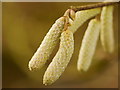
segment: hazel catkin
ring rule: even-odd
[[[75,14],[75,18],[73,24],[69,27],[69,31],[70,29],[73,33],[77,31],[78,28],[82,25],[89,19],[95,16],[101,12],[101,8],[97,8],[95,9],[85,10],[76,12]]]
[[[60,43],[59,49],[57,53],[48,67],[44,75],[43,80],[43,84],[48,85],[49,85],[55,82],[61,75],[64,71],[68,64],[72,56],[74,49],[74,44],[73,33],[71,31],[67,30],[65,31],[61,34]]]
[[[113,25],[113,6],[106,6],[102,8],[101,17],[101,30],[100,35],[101,43],[103,47],[104,50],[110,53],[112,53],[114,50],[114,40]]]
[[[42,42],[40,46],[35,53],[32,58],[29,62],[29,69],[32,70],[40,69],[42,67],[44,67],[42,66],[46,63],[47,59],[49,59],[50,56],[53,50],[58,42],[62,31],[64,27],[65,19],[65,17],[61,17],[57,20],[56,21],[52,26],[49,31],[46,35]]]
[[[87,71],[89,69],[92,59],[93,56],[95,52],[95,50],[97,43],[99,35],[100,29],[100,21],[96,19],[92,19],[89,23],[87,30],[86,29],[85,34],[83,38],[81,48],[79,52],[79,55],[77,65],[77,69],[80,71]]]

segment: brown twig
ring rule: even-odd
[[[104,3],[90,4],[92,5],[79,6],[70,6],[70,8],[76,12],[79,11],[84,10],[97,8],[106,6],[116,4],[118,2],[102,2]]]

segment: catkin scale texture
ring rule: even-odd
[[[58,42],[62,31],[64,27],[65,17],[61,17],[57,20],[56,21],[52,26],[48,33],[47,33],[40,46],[35,53],[32,58],[29,62],[29,68],[30,70],[34,70],[42,68],[45,63],[46,63],[47,59],[49,59],[50,56],[53,50]]]
[[[59,49],[57,53],[48,67],[44,75],[43,80],[43,84],[48,85],[49,85],[55,82],[61,75],[64,71],[68,64],[72,56],[74,49],[74,44],[73,33],[71,31],[68,30],[64,31],[61,35],[61,36],[60,40],[61,38],[60,45]]]
[[[101,17],[101,34],[100,32],[101,43],[105,51],[110,52],[108,53],[112,53],[114,50],[114,40],[113,25],[113,6],[107,6],[102,8]]]
[[[100,21],[99,21],[96,19],[92,19],[89,23],[88,27],[83,38],[81,48],[79,54],[77,65],[77,69],[80,71],[87,71],[89,69],[92,59],[93,56],[95,52],[95,50],[97,43],[99,35],[100,29]]]
[[[98,14],[100,14],[101,10],[101,8],[97,8],[95,9],[85,10],[76,12],[75,17],[73,24],[69,27],[69,31],[70,29],[73,33],[76,32],[79,27],[83,24],[85,23],[83,22],[85,22],[89,19],[97,15]]]

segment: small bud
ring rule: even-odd
[[[73,21],[75,18],[75,11],[71,9],[70,10],[70,16]]]
[[[64,16],[68,16],[69,18],[70,10],[71,9],[67,9],[64,14]]]

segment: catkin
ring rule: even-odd
[[[100,21],[99,21],[96,19],[92,19],[89,23],[88,27],[83,38],[81,48],[79,54],[77,65],[77,69],[80,71],[87,71],[90,66],[92,59],[93,56],[95,52],[95,50],[97,43],[99,35],[100,29]]]
[[[69,25],[70,27],[73,23],[73,20],[69,18]]]
[[[56,21],[51,28],[43,40],[40,46],[35,53],[32,58],[29,62],[29,66],[28,64],[30,70],[34,70],[39,69],[45,64],[47,60],[50,56],[57,43],[58,42],[62,31],[64,27],[65,19],[65,17],[62,17],[57,20]]]
[[[48,85],[49,85],[55,82],[61,75],[64,71],[68,64],[72,56],[74,49],[74,44],[73,33],[71,31],[68,30],[64,31],[61,35],[61,39],[60,37],[61,42],[60,40],[60,45],[59,49],[57,53],[48,67],[44,75],[43,80],[43,84]]]
[[[113,25],[113,6],[107,6],[102,8],[101,17],[101,34],[100,32],[101,43],[105,51],[110,52],[108,53],[112,53],[114,50],[114,40]]]
[[[73,24],[69,27],[69,31],[70,29],[73,33],[76,32],[79,27],[85,22],[89,19],[95,16],[101,12],[101,8],[97,8],[95,9],[85,10],[76,12],[75,17]]]

